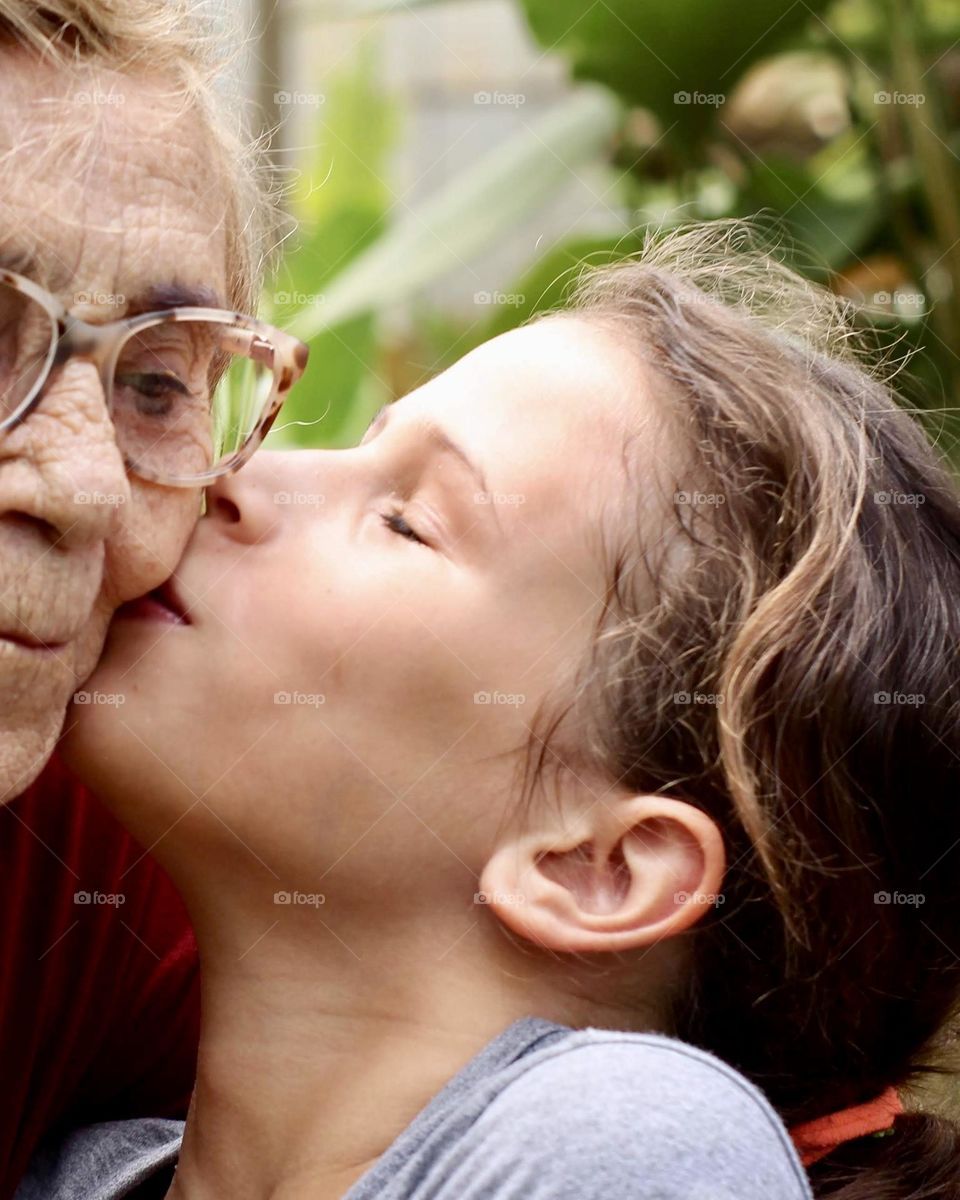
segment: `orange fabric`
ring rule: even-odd
[[[894,1087],[890,1087],[872,1101],[820,1117],[790,1129],[790,1134],[805,1167],[811,1165],[846,1141],[892,1128],[895,1117],[904,1111],[899,1095]]]

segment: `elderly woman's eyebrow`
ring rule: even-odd
[[[146,312],[161,311],[181,307],[224,308],[223,299],[215,289],[203,284],[187,285],[169,282],[150,285],[133,295],[127,297],[125,309],[128,316]]]
[[[146,312],[163,311],[179,307],[224,308],[223,299],[215,289],[203,284],[187,285],[174,282],[153,283],[124,298],[126,315],[135,315]],[[84,281],[66,281],[66,271],[61,270],[53,277],[41,267],[39,259],[28,250],[9,245],[0,249],[0,268],[19,274],[57,293],[66,290],[74,284],[82,289]]]

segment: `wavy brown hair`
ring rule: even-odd
[[[671,793],[705,809],[723,830],[728,859],[724,899],[691,933],[691,977],[673,999],[673,1033],[721,1056],[764,1089],[788,1126],[871,1099],[892,1083],[903,1088],[944,1067],[935,1044],[955,1006],[960,972],[960,500],[956,481],[919,421],[898,400],[889,370],[858,334],[850,305],[786,267],[751,224],[722,220],[651,237],[637,258],[589,272],[576,289],[572,311],[615,332],[660,380],[659,400],[692,465],[669,499],[671,534],[657,547],[642,545],[643,513],[628,512],[630,535],[610,552],[608,604],[572,702],[532,744],[527,779],[540,779],[570,712],[579,711],[580,754],[602,777],[635,791]],[[954,1124],[925,1112],[899,1116],[894,1136],[850,1142],[809,1169],[815,1195],[846,1200],[960,1198],[960,1144]],[[624,449],[626,495],[643,458]]]

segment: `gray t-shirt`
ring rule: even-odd
[[[813,1200],[806,1175],[785,1127],[762,1092],[730,1066],[705,1051],[664,1035],[591,1029],[577,1030],[528,1016],[509,1026],[443,1087],[377,1161],[347,1192],[342,1200],[770,1200]],[[184,1123],[163,1118],[106,1122],[79,1129],[48,1143],[36,1153],[14,1200],[162,1200],[175,1169]]]

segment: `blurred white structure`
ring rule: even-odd
[[[324,92],[324,80],[348,62],[362,39],[372,40],[381,57],[384,89],[396,99],[401,120],[399,143],[384,181],[397,207],[412,208],[516,131],[528,126],[570,91],[565,63],[537,46],[512,0],[459,0],[411,8],[399,0],[389,12],[363,18],[330,19],[330,0],[277,0],[277,90],[301,96],[305,102],[284,107],[282,142],[292,163],[299,150],[314,135],[316,110],[306,99]],[[477,291],[506,291],[532,259],[569,233],[619,233],[625,220],[617,208],[609,168],[598,162],[595,169],[573,171],[552,202],[476,260],[460,265],[429,291],[431,302],[466,313]]]

